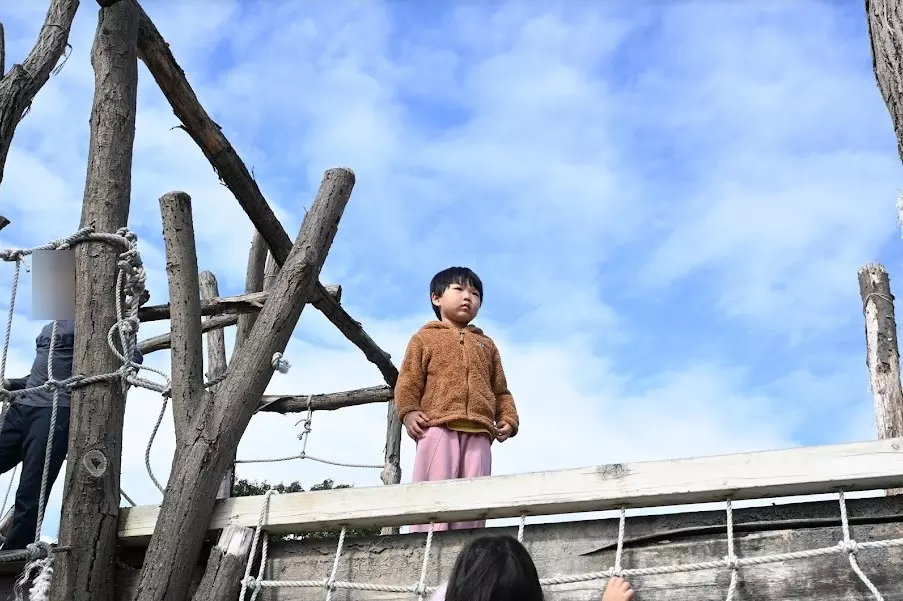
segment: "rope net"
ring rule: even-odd
[[[846,554],[851,568],[870,592],[875,601],[884,601],[884,597],[862,570],[857,559],[858,552],[868,549],[888,549],[903,546],[903,538],[857,543],[851,536],[845,496],[841,491],[838,496],[842,538],[837,544],[829,547],[745,557],[737,557],[735,549],[733,511],[731,499],[726,500],[727,540],[727,557],[706,561],[656,566],[624,568],[622,562],[626,525],[626,508],[621,508],[614,565],[599,571],[540,578],[543,587],[600,581],[600,589],[610,577],[618,576],[626,578],[722,569],[730,569],[730,580],[725,597],[726,601],[733,601],[737,589],[740,568],[841,554]],[[268,548],[268,538],[264,526],[271,496],[277,492],[270,490],[264,496],[238,600],[245,601],[247,592],[251,590],[251,601],[255,600],[260,590],[282,588],[324,588],[326,601],[330,601],[335,590],[347,590],[392,593],[408,593],[422,601],[424,596],[435,591],[438,586],[427,586],[425,582],[433,541],[433,528],[435,521],[431,522],[425,542],[420,577],[416,583],[395,585],[369,582],[341,581],[336,578],[345,540],[346,528],[341,530],[331,571],[327,578],[306,580],[264,580]],[[251,569],[257,557],[257,547],[261,546],[258,576],[251,576]],[[518,540],[523,542],[526,514],[522,514],[518,530]]]
[[[36,531],[33,543],[21,551],[0,551],[0,564],[25,560],[29,562],[16,585],[16,600],[24,599],[24,586],[34,577],[30,598],[38,601],[46,597],[53,568],[53,553],[69,550],[63,547],[54,547],[41,541],[41,531],[46,510],[45,501],[48,490],[51,455],[61,390],[70,391],[96,383],[118,381],[124,394],[134,385],[160,394],[162,399],[161,407],[145,448],[145,466],[148,476],[162,495],[166,488],[156,477],[151,466],[151,452],[171,395],[171,382],[167,373],[145,365],[139,365],[134,359],[140,322],[138,314],[146,283],[146,273],[138,247],[138,237],[125,227],[114,233],[100,233],[89,227],[81,229],[72,235],[29,249],[9,249],[0,251],[0,260],[15,264],[0,365],[0,432],[11,403],[17,398],[38,390],[52,392],[51,418],[45,451]],[[87,242],[103,243],[119,249],[116,284],[111,292],[116,308],[116,321],[107,332],[107,344],[120,363],[119,369],[105,374],[91,375],[74,374],[62,379],[52,371],[56,349],[58,321],[53,321],[47,368],[47,380],[39,386],[14,390],[6,388],[6,373],[15,310],[23,263],[28,267],[27,258],[40,250],[66,250]],[[312,429],[313,410],[308,396],[308,411],[300,439],[302,443],[301,453],[291,457],[240,461],[236,463],[259,463],[283,461],[294,459],[307,459],[341,467],[382,469],[384,465],[345,463],[311,456],[306,453],[308,437]],[[272,358],[272,367],[281,373],[287,373],[291,365],[278,351]],[[16,473],[15,468],[10,477],[0,514],[5,512]],[[225,380],[229,371],[206,381],[205,388],[210,389]],[[139,370],[156,374],[159,381],[138,377]],[[133,507],[137,504],[121,489],[120,496]]]

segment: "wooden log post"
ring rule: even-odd
[[[298,413],[308,411],[308,400],[313,411],[331,411],[343,408],[366,404],[392,402],[393,398],[393,390],[385,385],[339,392],[311,395],[309,399],[307,395],[263,395],[258,412]]]
[[[3,178],[5,165],[16,127],[24,116],[38,92],[48,80],[55,66],[62,56],[67,44],[72,23],[79,4],[79,0],[53,0],[47,12],[45,21],[39,33],[37,42],[22,64],[13,64],[8,73],[4,71],[5,57],[0,56],[0,182]],[[0,54],[6,52],[0,48]]]
[[[890,115],[898,143],[898,153],[903,161],[903,4],[898,0],[866,0],[865,4],[874,72],[879,88]]]
[[[894,299],[890,289],[889,276],[885,268],[879,264],[869,264],[862,267],[857,274],[865,319],[866,358],[870,379],[878,437],[883,439],[903,437],[903,387],[901,383],[900,360],[897,329],[895,320]],[[902,489],[891,489],[887,494],[900,494]]]
[[[56,556],[51,598],[57,601],[112,601],[114,592],[115,556],[120,495],[120,472],[125,400],[121,384],[114,381],[78,388],[72,391],[68,456],[59,537],[60,543],[72,549]],[[90,142],[81,227],[93,226],[97,232],[115,232],[127,224],[130,204],[132,159],[135,130],[138,66],[136,45],[138,18],[133,6],[123,3],[99,10],[99,21],[91,55],[96,84],[90,122]],[[115,372],[121,364],[107,345],[107,333],[117,319],[115,302],[110,293],[116,288],[119,249],[102,243],[76,245],[76,303],[73,373],[92,375]]]
[[[272,286],[279,272],[279,266],[270,252],[267,256],[264,280],[264,290],[269,290]]]
[[[195,435],[191,430],[191,425],[205,400],[205,392],[203,374],[203,345],[200,320],[200,302],[199,279],[191,203],[189,195],[183,192],[169,192],[159,199],[163,226],[170,300],[172,341],[171,348],[171,393],[173,416],[177,443]]]
[[[238,597],[245,568],[252,549],[254,529],[246,527],[234,526],[227,526],[222,532],[217,543],[211,551],[207,564],[205,572],[193,597],[193,601],[232,601]]]
[[[228,368],[227,363],[224,332],[222,329],[213,329],[206,334],[207,352],[207,360],[206,379],[210,381],[225,374]],[[215,298],[219,296],[218,284],[213,272],[205,271],[199,274],[200,291],[202,298]],[[234,467],[230,467],[226,475],[223,479],[217,494],[217,499],[229,498],[234,484]],[[220,385],[216,384],[208,388],[208,394],[214,394]]]
[[[272,360],[274,353],[285,349],[305,305],[317,294],[318,278],[354,184],[354,174],[348,169],[330,169],[326,173],[316,198],[304,221],[291,253],[285,262],[272,290],[272,302],[265,304],[249,337],[233,358],[231,369],[219,389],[211,406],[207,406],[193,425],[199,433],[184,443],[178,444],[168,486],[144,560],[136,601],[181,601],[186,598],[194,566],[200,552],[206,531],[211,521],[217,491],[245,430],[274,371]]]
[[[245,288],[245,294],[255,293],[264,291],[265,268],[268,251],[265,240],[259,232],[255,231],[249,253],[246,275]],[[247,313],[239,317],[233,354],[249,335],[257,318],[256,313]]]

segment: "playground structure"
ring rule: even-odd
[[[24,564],[52,567],[51,600],[304,599],[421,599],[443,579],[463,542],[474,532],[398,536],[396,527],[412,523],[506,517],[522,519],[517,533],[534,555],[552,600],[596,599],[609,574],[630,576],[643,599],[903,599],[903,497],[892,493],[903,487],[903,401],[893,300],[886,271],[878,265],[866,265],[858,274],[866,325],[867,356],[880,441],[702,458],[624,464],[446,482],[400,485],[401,426],[390,399],[398,373],[388,356],[341,306],[341,288],[322,286],[318,277],[355,182],[348,169],[328,170],[293,245],[235,150],[203,109],[160,33],[135,0],[99,0],[101,15],[92,55],[96,85],[87,182],[80,231],[51,246],[75,248],[78,274],[76,326],[75,378],[54,386],[72,386],[71,436],[59,546],[3,563],[10,576],[0,580],[0,593],[10,591]],[[160,200],[166,248],[170,303],[145,307],[139,255],[127,228],[139,56],[143,60],[182,124],[255,225],[244,296],[219,297],[213,274],[198,272],[190,197],[181,191],[164,194]],[[237,443],[256,411],[311,412],[379,402],[387,403],[387,434],[381,487],[228,499]],[[262,394],[275,370],[287,368],[281,356],[306,303],[321,311],[380,371],[386,385],[339,393],[269,397]],[[125,392],[129,384],[154,388],[171,401],[176,431],[177,456],[160,506],[120,508],[119,472]],[[36,52],[0,80],[0,101],[9,89],[15,106],[36,94],[62,53],[78,1],[53,0]],[[141,379],[127,352],[135,344],[145,352],[171,348],[172,381],[164,383]],[[663,516],[630,516],[628,509],[724,502],[724,511],[689,512]],[[621,511],[613,520],[533,525],[535,517],[605,510]],[[831,494],[834,501],[807,501],[772,507],[733,509],[741,500]],[[268,534],[343,529],[338,541],[269,541]],[[171,333],[139,342],[135,336],[141,322],[169,318]],[[383,537],[346,539],[345,528],[383,526]],[[875,44],[874,15],[887,19],[891,3],[866,3]],[[15,124],[0,120],[0,159],[4,159]],[[236,344],[228,360],[221,330],[237,325]],[[887,496],[852,500],[847,492],[887,490]],[[23,253],[11,251],[1,257],[18,265]],[[201,336],[209,337],[205,371]]]

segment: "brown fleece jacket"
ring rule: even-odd
[[[411,339],[401,366],[394,393],[397,411],[402,421],[409,412],[420,410],[429,418],[429,426],[442,425],[455,420],[469,420],[484,426],[493,432],[497,421],[504,421],[512,426],[512,437],[518,432],[519,422],[512,394],[509,390],[498,350],[493,341],[477,327],[469,326],[460,330],[441,321],[432,321],[423,326]]]

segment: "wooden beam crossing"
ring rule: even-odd
[[[285,533],[321,530],[335,527],[396,526],[431,522],[518,517],[524,513],[532,516],[577,513],[635,507],[669,506],[700,503],[829,493],[838,491],[873,490],[903,486],[903,438],[876,441],[694,458],[592,466],[576,469],[488,477],[484,478],[273,495],[265,522],[268,532]],[[231,498],[217,503],[209,529],[218,530],[230,525],[255,527],[263,504],[263,496]],[[124,544],[142,545],[153,532],[159,509],[156,505],[121,509],[119,537]]]

